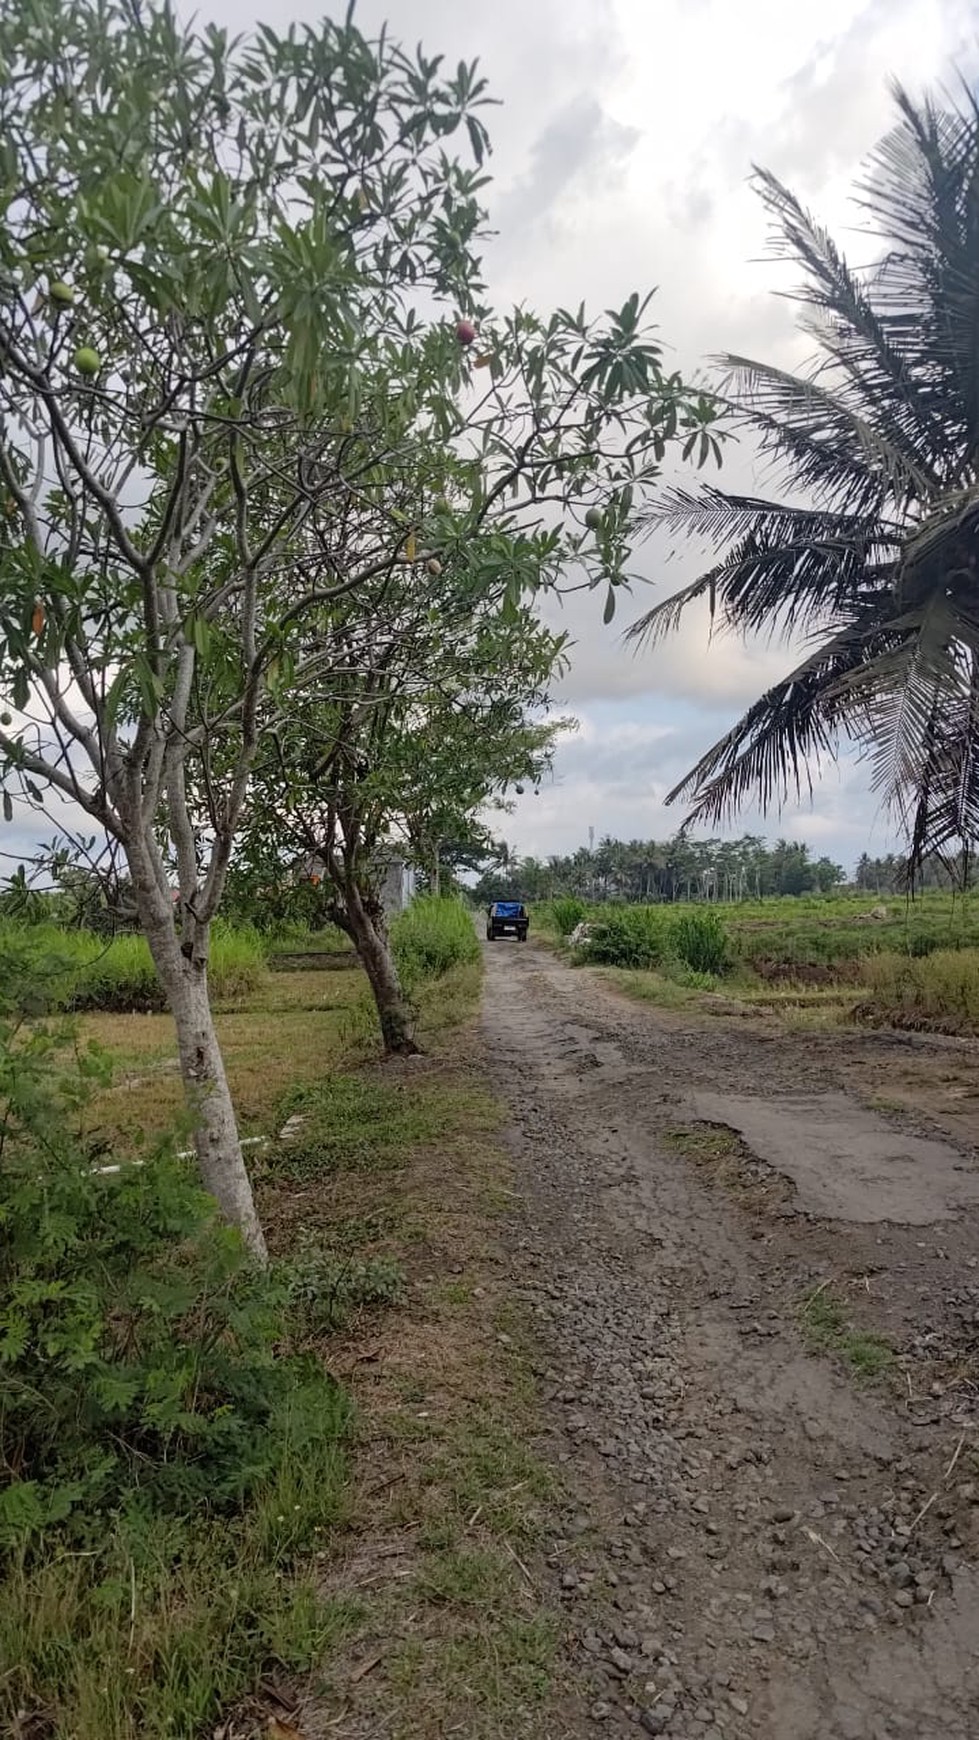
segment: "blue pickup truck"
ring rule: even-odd
[[[529,915],[524,903],[516,901],[499,901],[490,905],[487,913],[486,936],[489,942],[507,935],[515,935],[520,942],[526,941],[529,925]]]

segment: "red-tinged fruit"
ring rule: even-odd
[[[456,326],[456,334],[457,342],[463,347],[469,347],[476,339],[476,328],[469,320],[461,319]]]
[[[442,564],[438,558],[433,556],[428,559],[426,563],[426,570],[431,576],[438,577],[442,572]]]

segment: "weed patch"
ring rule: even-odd
[[[823,1287],[804,1298],[800,1308],[800,1320],[805,1338],[812,1349],[837,1355],[860,1377],[870,1379],[883,1376],[895,1362],[894,1350],[883,1338],[857,1329],[851,1322],[844,1302],[831,1289]]]

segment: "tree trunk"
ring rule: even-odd
[[[377,1010],[385,1055],[419,1055],[420,1049],[413,1037],[411,1012],[404,995],[380,913],[373,913],[356,888],[347,888],[344,902],[347,928],[369,981]]]
[[[184,1093],[194,1121],[194,1140],[202,1182],[215,1198],[225,1219],[240,1230],[247,1246],[261,1264],[267,1262],[267,1250],[244,1160],[232,1101],[209,1001],[206,953],[199,945],[192,959],[182,952],[169,893],[161,887],[149,855],[137,849],[127,852],[141,926],[146,937],[175,1023]]]

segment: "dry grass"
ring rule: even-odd
[[[917,959],[894,953],[875,955],[861,963],[861,977],[867,993],[859,1011],[863,1018],[880,1025],[936,1031],[965,1036],[979,1035],[979,949],[941,950]]]
[[[266,1134],[285,1084],[314,1080],[341,1065],[346,1050],[341,1018],[364,993],[359,973],[330,974],[314,971],[271,976],[255,1008],[218,1012],[216,1023],[243,1135]],[[184,1105],[172,1019],[167,1015],[95,1015],[80,1019],[82,1037],[95,1039],[109,1051],[116,1063],[116,1083],[95,1103],[94,1120],[112,1147],[128,1153],[142,1140],[184,1125]]]

